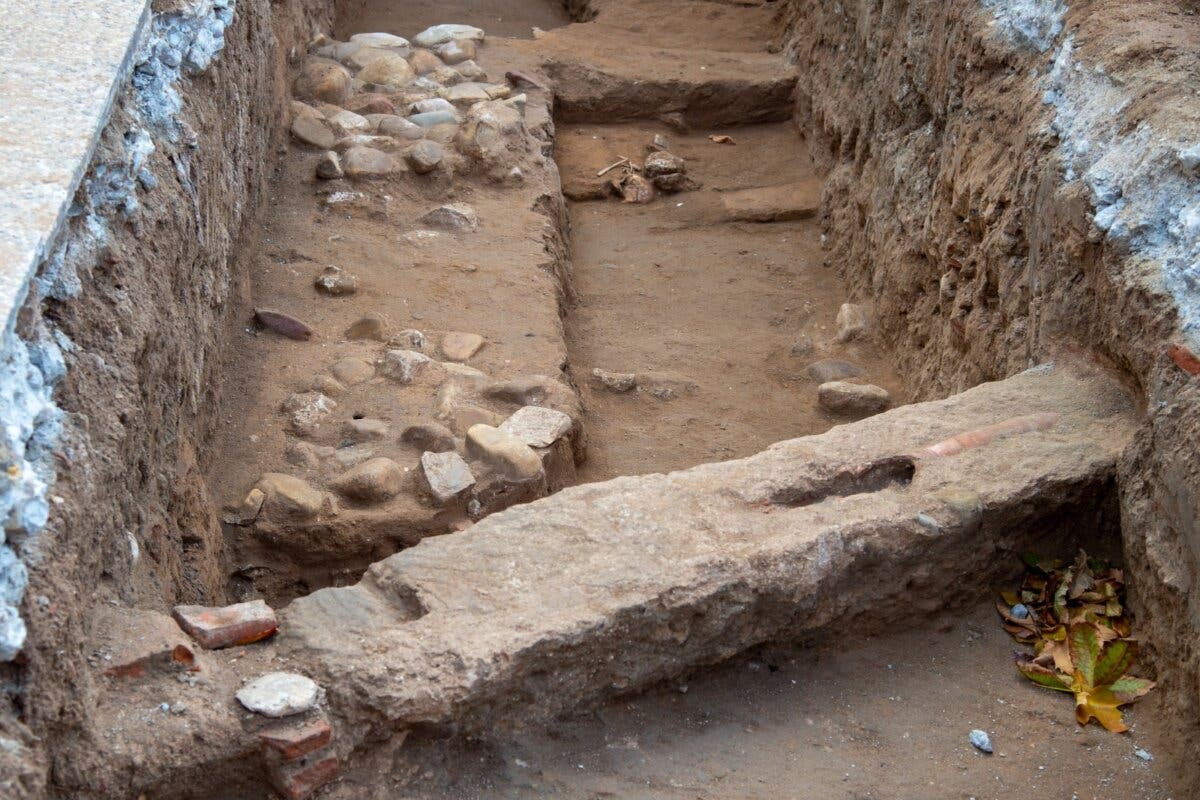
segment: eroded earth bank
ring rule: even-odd
[[[241,3],[155,6],[155,27],[99,150],[57,260],[45,267],[18,329],[26,340],[68,342],[54,399],[65,413],[48,529],[13,542],[25,561],[27,641],[6,671],[2,771],[15,797],[998,797],[1189,797],[1196,785],[1196,492],[1195,195],[1195,17],[1170,3],[677,1]],[[1151,695],[1126,711],[1126,735],[1076,725],[1065,700],[1020,678],[992,603],[1030,549],[1070,558],[1081,546],[1124,567]],[[225,44],[200,65],[194,43],[217,19]],[[986,729],[996,752],[983,754],[967,735]]]

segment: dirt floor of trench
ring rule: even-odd
[[[729,219],[723,197],[764,187],[803,186],[817,180],[803,143],[789,123],[679,133],[659,123],[560,126],[556,154],[568,197],[595,195],[605,178],[595,174],[624,157],[640,158],[657,135],[678,155],[700,188],[643,206],[593,199],[570,203],[572,273],[578,299],[567,318],[568,345],[575,374],[589,377],[593,370],[656,376],[680,388],[672,401],[663,404],[649,392],[613,393],[592,380],[581,381],[590,454],[580,473],[583,479],[600,480],[621,475],[661,472],[752,454],[777,441],[822,431],[844,419],[827,413],[817,403],[817,383],[804,369],[822,358],[854,364],[863,378],[890,391],[895,402],[903,402],[903,387],[878,344],[871,340],[837,341],[835,315],[846,298],[844,286],[822,262],[819,227],[813,218],[761,222]],[[763,211],[787,217],[808,211],[781,203]],[[734,145],[716,143],[709,136],[729,136]]]
[[[1085,800],[1165,800],[1175,797],[1162,773],[1163,742],[1153,699],[1126,714],[1132,733],[1120,736],[1074,724],[1069,698],[1029,685],[1011,666],[1012,641],[999,627],[993,609],[983,608],[964,615],[936,615],[927,627],[884,636],[827,641],[807,647],[771,645],[696,677],[611,703],[541,729],[468,745],[413,736],[395,748],[383,748],[332,791],[331,798],[456,798],[660,798],[664,800],[827,800],[914,800],[918,798],[997,800],[1022,796]],[[966,739],[973,727],[991,731],[995,754],[979,754]],[[1141,747],[1159,758],[1149,763],[1134,753]]]
[[[487,344],[466,362],[493,380],[553,372],[578,391],[588,458],[564,473],[564,483],[667,470],[754,453],[777,440],[822,431],[842,420],[820,411],[806,365],[825,358],[851,362],[899,403],[908,399],[883,344],[871,338],[839,344],[833,315],[849,298],[825,260],[818,225],[807,213],[765,223],[731,220],[723,198],[736,190],[815,181],[806,149],[790,123],[682,131],[654,122],[558,124],[553,154],[568,198],[569,257],[574,301],[563,305],[546,262],[541,178],[531,173],[523,187],[485,181],[375,183],[349,199],[312,178],[316,153],[294,145],[285,156],[242,291],[243,323],[255,308],[270,307],[300,317],[318,332],[315,341],[293,342],[240,324],[225,377],[228,408],[212,485],[223,509],[235,509],[263,473],[294,473],[320,484],[367,458],[387,455],[412,479],[422,447],[400,439],[400,431],[443,400],[435,384],[398,388],[377,376],[343,380],[334,422],[300,448],[279,409],[329,375],[348,374],[377,358],[380,338],[345,336],[355,322],[376,314],[391,335],[417,328],[433,343],[451,331],[478,333]],[[835,798],[990,797],[1167,798],[1159,764],[1135,757],[1136,747],[1158,747],[1152,701],[1132,711],[1132,737],[1076,727],[1064,698],[1021,683],[992,611],[981,609],[963,618],[935,617],[889,637],[766,649],[690,679],[539,730],[466,745],[415,735],[400,749],[381,748],[350,767],[328,797],[488,797]],[[347,506],[335,540],[323,529],[250,538],[236,525],[227,528],[237,558],[232,595],[286,600],[322,585],[354,582],[367,564],[428,535],[453,534],[470,526],[469,513],[432,507],[409,487],[383,508]],[[430,24],[450,21],[481,25],[494,37],[521,37],[568,22],[553,2],[427,4],[415,1],[344,3],[338,36],[374,30],[410,36]],[[601,169],[625,156],[640,161],[656,134],[685,162],[698,187],[639,206],[595,197]],[[669,38],[676,57],[688,57],[681,43],[714,41],[713,20],[728,25],[726,4],[695,2],[696,14],[676,17]],[[481,220],[480,233],[429,232],[413,218],[447,202],[469,203]],[[593,369],[657,377],[673,388],[668,401],[647,392],[611,392],[591,377]],[[499,423],[513,410],[510,402],[480,403],[441,419],[457,437],[473,422]],[[355,294],[334,298],[314,291],[314,280],[331,265],[357,277]],[[660,20],[651,6],[631,2],[621,8],[621,28],[640,35]],[[494,38],[477,57],[489,74],[504,75],[505,42]],[[991,730],[999,752],[989,758],[974,751],[965,737],[975,726]],[[353,425],[364,420],[383,423],[382,442]],[[770,8],[749,5],[760,24]]]

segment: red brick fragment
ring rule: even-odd
[[[225,607],[177,606],[173,609],[173,615],[183,629],[206,649],[217,649],[230,646],[247,644],[264,639],[274,634],[278,626],[274,611],[262,599]]]
[[[1191,375],[1196,376],[1200,375],[1200,359],[1186,347],[1178,344],[1172,344],[1169,349],[1169,356],[1176,365]]]
[[[262,308],[255,308],[254,314],[256,321],[263,326],[288,338],[299,341],[308,341],[315,335],[315,331],[307,324],[293,316],[274,310]]]
[[[1044,413],[1013,418],[975,430],[964,432],[922,449],[917,456],[953,456],[970,449],[988,444],[994,440],[1012,435],[1049,429],[1057,423],[1060,417],[1055,413]]]
[[[282,762],[269,768],[268,773],[272,785],[289,800],[304,800],[318,789],[336,778],[340,770],[340,765],[336,756],[331,753],[325,754],[319,752],[293,761]]]
[[[94,647],[106,654],[104,673],[112,677],[140,678],[148,672],[171,668],[199,669],[193,647],[175,622],[162,613],[134,609],[105,607],[97,611],[92,624],[95,632]]]
[[[321,748],[329,743],[331,736],[331,728],[327,719],[321,718],[314,720],[295,722],[272,726],[259,732],[259,737],[264,749],[277,753],[285,760],[291,761]]]

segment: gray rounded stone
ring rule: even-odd
[[[417,142],[406,151],[404,158],[409,167],[417,174],[427,174],[433,171],[442,163],[444,156],[443,148],[435,142],[427,140]]]
[[[338,153],[331,151],[327,151],[322,156],[315,169],[315,173],[318,178],[326,180],[335,179],[344,177],[344,173]]]
[[[292,135],[300,142],[316,147],[327,150],[333,147],[336,139],[335,134],[324,120],[309,116],[298,116],[293,121],[291,128]]]
[[[885,410],[891,402],[891,396],[885,389],[871,384],[857,384],[840,381],[832,381],[818,386],[818,399],[821,406],[827,410],[838,414],[869,415]]]

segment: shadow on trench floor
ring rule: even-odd
[[[590,714],[560,721],[544,729],[467,746],[416,737],[353,768],[330,793],[330,798],[582,798],[658,798],[673,800],[787,799],[858,800],[1040,797],[1085,800],[1166,800],[1172,796],[1165,780],[1168,745],[1158,724],[1155,695],[1125,711],[1131,731],[1123,736],[1075,724],[1070,696],[1040,689],[1022,678],[1012,665],[1012,643],[991,607],[981,607],[963,616],[934,616],[925,629],[872,638],[848,637],[816,646],[768,646],[686,681],[609,703]],[[988,730],[996,752],[988,757],[967,741],[970,730]],[[1160,758],[1147,762],[1134,753],[1141,747]]]

